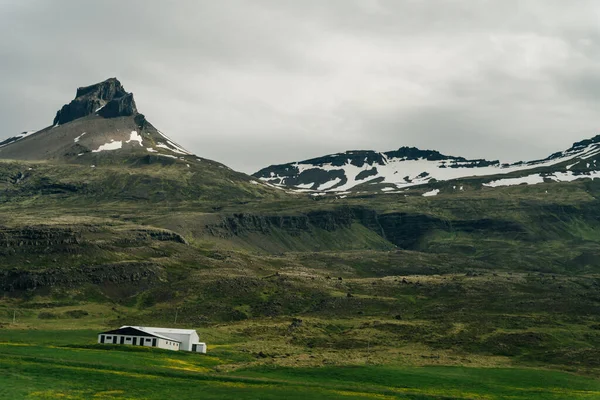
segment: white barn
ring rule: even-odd
[[[98,336],[98,343],[107,344],[137,345],[139,346],[154,347],[171,350],[180,350],[203,353],[206,353],[207,347],[205,343],[199,342],[199,336],[195,330],[151,327],[131,326],[123,326],[118,329],[100,333]]]

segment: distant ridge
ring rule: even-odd
[[[568,181],[583,178],[591,178],[600,177],[600,165],[597,166],[596,158],[600,155],[600,135],[576,143],[569,149],[555,153],[544,159],[510,164],[494,160],[477,159],[471,160],[462,157],[448,156],[434,150],[423,150],[413,147],[401,147],[397,150],[385,152],[377,152],[369,150],[348,151],[307,160],[266,167],[252,175],[265,183],[299,192],[306,192],[314,195],[326,193],[345,193],[360,190],[378,190],[389,193],[411,187],[473,177],[491,177],[482,185],[491,187],[552,181]],[[501,181],[503,175],[514,180]]]

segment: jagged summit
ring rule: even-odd
[[[136,159],[143,158],[172,162],[176,160],[191,162],[195,160],[194,156],[159,131],[138,112],[132,93],[127,92],[117,78],[110,78],[105,81],[88,86],[78,88],[74,99],[58,111],[52,125],[39,131],[28,132],[0,141],[0,159],[31,160],[65,160],[71,162],[88,162],[95,164],[126,158]]]
[[[101,116],[107,118],[113,118],[121,116],[133,116],[138,114],[134,99],[132,93],[127,93],[117,78],[110,78],[102,82],[90,86],[77,88],[75,99],[65,105],[58,111],[54,120],[53,125],[61,125],[86,116],[96,113]]]

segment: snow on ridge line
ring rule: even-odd
[[[189,153],[183,152],[176,149],[174,149],[163,143],[159,143],[155,146],[157,147],[165,149],[174,153],[186,155],[190,154]]]
[[[178,150],[182,153],[187,154],[185,155],[190,155],[191,153],[184,149],[183,148],[172,141],[171,140],[167,140],[167,143]]]
[[[534,174],[518,178],[509,178],[496,180],[483,184],[483,186],[492,188],[504,186],[513,186],[523,184],[535,184],[544,183],[546,178],[547,179],[557,182],[571,182],[580,179],[595,179],[600,178],[600,171],[590,171],[592,172],[577,175],[570,171],[565,172],[557,172],[553,174],[546,175],[538,174]]]
[[[432,179],[443,181],[471,177],[505,174],[530,170],[535,168],[548,167],[568,161],[578,157],[587,158],[600,154],[600,145],[593,143],[578,151],[566,151],[559,157],[542,161],[508,165],[498,164],[482,167],[466,167],[472,164],[462,162],[450,164],[456,167],[449,167],[449,159],[433,161],[422,158],[417,160],[409,160],[393,158],[389,158],[384,166],[377,163],[365,164],[361,168],[347,162],[342,166],[335,166],[331,163],[316,165],[298,162],[291,164],[298,169],[298,175],[309,169],[320,169],[326,171],[343,171],[347,179],[346,183],[335,188],[337,178],[320,184],[319,190],[326,190],[330,192],[347,191],[360,184],[383,178],[379,183],[386,183],[395,185],[398,189],[425,184]],[[356,180],[358,174],[373,167],[377,168],[378,173],[364,180]],[[258,179],[267,182],[277,178],[280,183],[274,185],[285,186],[281,183],[285,177],[277,175],[272,172],[270,177],[262,177]],[[302,184],[295,187],[302,189],[312,188],[314,184]],[[408,176],[408,181],[403,178]]]
[[[181,154],[190,155],[192,154],[177,144],[170,138],[161,131],[159,130],[156,131],[167,140],[167,143],[173,147],[181,153]],[[173,150],[171,148],[170,150],[173,151]],[[176,151],[174,151],[174,152],[178,152]]]
[[[39,131],[27,131],[16,135],[13,137],[8,138],[5,140],[14,139],[8,143],[6,143],[2,145],[0,145],[0,148],[16,142],[22,140],[22,139],[31,135],[38,132]]]

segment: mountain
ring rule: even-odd
[[[178,159],[186,162],[197,161],[197,158],[154,127],[137,109],[132,93],[127,93],[117,78],[112,78],[90,86],[77,88],[76,97],[70,103],[65,105],[57,112],[52,125],[39,131],[20,134],[0,142],[0,159],[25,160],[46,160],[100,163],[113,160],[116,154],[122,157],[139,156],[151,156]]]
[[[412,147],[402,147],[395,151],[384,152],[366,151],[349,151],[303,161],[271,166],[256,172],[253,176],[266,183],[295,191],[316,194],[332,192],[346,194],[345,192],[377,190],[385,192],[392,192],[415,186],[475,177],[484,178],[479,184],[487,187],[508,186],[517,184],[538,183],[546,181],[568,181],[599,176],[600,165],[596,169],[596,159],[600,154],[600,135],[590,139],[575,143],[572,147],[564,151],[555,153],[544,159],[510,164],[482,159],[471,160],[461,157],[448,156],[433,150],[422,150]]]
[[[0,166],[0,174],[5,177],[0,183],[3,190],[0,199],[11,199],[43,193],[63,194],[73,201],[93,201],[121,199],[158,201],[178,199],[213,201],[238,201],[280,195],[279,191],[258,182],[249,176],[232,170],[223,164],[194,155],[153,126],[138,110],[132,93],[127,92],[117,78],[111,78],[97,84],[78,88],[74,99],[57,112],[52,125],[38,131],[26,132],[0,141],[0,160],[6,160]]]

